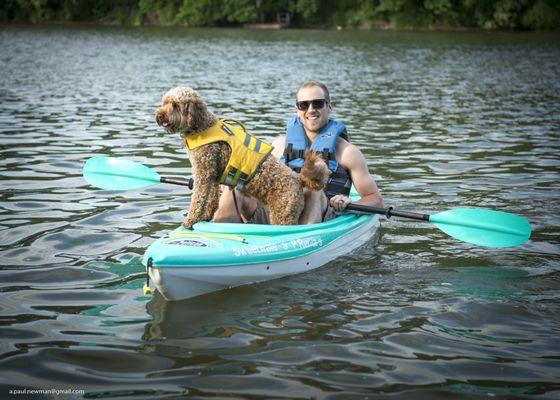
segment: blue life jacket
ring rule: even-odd
[[[351,179],[347,170],[338,164],[335,157],[335,144],[339,136],[348,141],[349,141],[345,124],[330,119],[327,124],[315,138],[312,142],[309,149],[311,151],[320,153],[327,164],[332,173],[329,178],[325,191],[328,198],[338,194],[349,195],[352,184]],[[284,152],[280,160],[298,173],[304,165],[305,152],[307,147],[307,138],[303,126],[297,116],[290,119],[287,124],[285,146]]]

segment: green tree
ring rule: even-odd
[[[222,19],[228,23],[239,23],[243,24],[253,22],[255,22],[257,18],[256,2],[249,0],[222,0],[223,3],[222,8]]]
[[[221,14],[220,5],[218,0],[184,0],[179,10],[175,21],[187,23],[190,26],[200,26],[211,25],[221,18],[216,14]]]
[[[433,22],[433,16],[431,11],[425,7],[424,0],[380,0],[380,2],[376,9],[377,16],[389,21],[392,27],[397,29],[402,28],[421,27],[430,26]],[[438,8],[436,4],[437,0],[427,0],[431,8],[437,10]]]
[[[179,10],[180,3],[179,0],[170,1],[166,0],[138,0],[138,7],[141,17],[143,23],[166,25],[171,25],[175,23],[177,18],[177,14]]]
[[[522,18],[522,26],[531,29],[552,29],[560,27],[560,1],[554,0],[537,0],[525,13]]]

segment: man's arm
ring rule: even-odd
[[[340,164],[349,171],[354,185],[361,199],[354,203],[359,204],[376,207],[383,207],[383,201],[379,190],[374,180],[369,172],[366,160],[361,151],[355,146],[347,142],[341,152]],[[331,200],[331,204],[335,210],[343,210],[346,206],[352,202],[348,197],[341,195],[335,195]]]
[[[272,154],[278,161],[283,154],[285,146],[285,136],[283,135],[275,138],[272,143],[273,148],[272,153]]]

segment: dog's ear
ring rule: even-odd
[[[191,131],[197,131],[205,128],[205,124],[207,123],[208,117],[207,107],[204,101],[199,97],[194,97],[189,99],[187,105],[185,109],[187,120],[187,128]]]

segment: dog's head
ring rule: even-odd
[[[163,127],[167,133],[174,133],[179,132],[183,134],[187,134],[203,130],[212,125],[215,121],[215,117],[209,112],[206,104],[202,98],[195,90],[185,87],[176,87],[165,93],[162,99],[162,104],[156,111],[155,116],[157,124]]]

